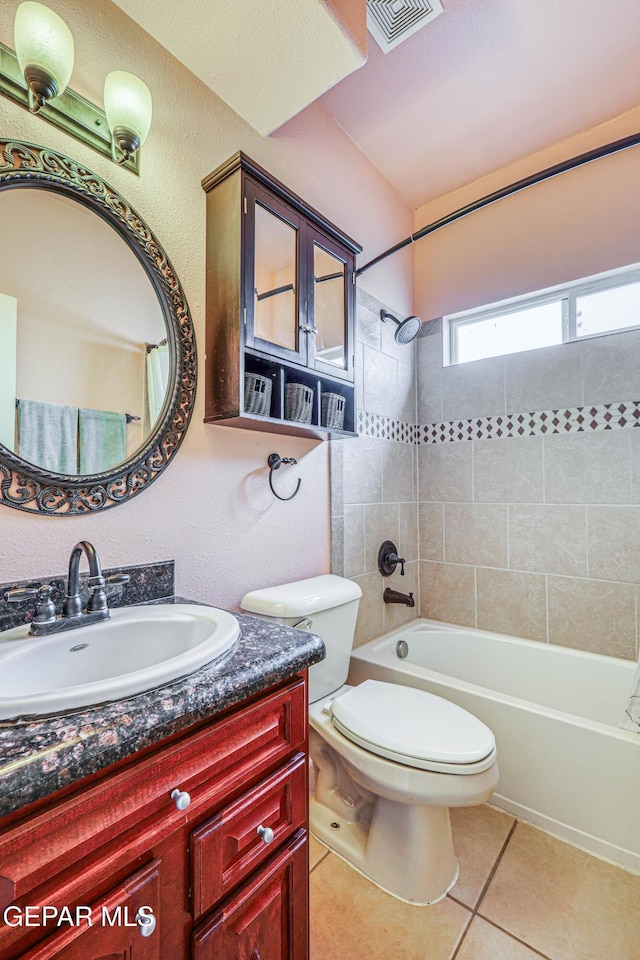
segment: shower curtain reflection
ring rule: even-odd
[[[166,394],[169,375],[169,349],[167,339],[156,345],[147,345],[147,388],[149,415],[149,424],[151,428],[155,425],[162,410]]]

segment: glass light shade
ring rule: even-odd
[[[21,70],[25,75],[30,68],[36,68],[53,79],[56,89],[55,95],[60,95],[67,86],[72,73],[74,58],[74,43],[72,35],[67,25],[57,14],[42,4],[26,0],[17,7],[14,30],[16,53]]]
[[[146,139],[150,128],[152,115],[152,103],[151,94],[146,84],[136,76],[122,71],[113,71],[106,76],[104,88],[104,104],[109,128],[117,142],[119,138],[118,134],[131,135],[139,147]]]

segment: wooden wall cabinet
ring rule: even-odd
[[[307,739],[305,677],[299,677],[231,713],[92,780],[83,789],[47,803],[29,815],[0,824],[0,917],[8,906],[23,909],[28,905],[40,918],[42,908],[89,907],[91,921],[72,925],[0,926],[0,960],[201,960],[242,957],[266,960],[308,960]],[[138,912],[143,906],[154,913],[155,929],[148,935]],[[175,788],[190,795],[189,805],[180,811],[171,795]],[[105,916],[119,920],[112,926]]]
[[[355,293],[355,256],[362,248],[240,151],[202,182],[207,195],[205,421],[268,431],[326,438],[355,435],[354,340]],[[312,391],[311,423],[288,419],[287,386],[300,383]],[[245,373],[266,377],[272,383],[268,409],[258,412],[245,391]],[[341,430],[327,423],[326,394],[344,399],[344,422]]]

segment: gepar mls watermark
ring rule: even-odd
[[[138,927],[143,935],[149,936],[155,930],[156,920],[152,907],[145,905],[138,907],[134,912],[126,905],[120,905],[110,908],[103,906],[99,909],[83,905],[72,907],[64,906],[60,908],[50,905],[20,907],[14,905],[6,907],[2,915],[4,924],[9,927],[58,927],[67,926]]]

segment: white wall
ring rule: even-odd
[[[327,444],[203,424],[204,396],[203,370],[205,266],[204,261],[205,199],[200,180],[238,149],[242,149],[365,246],[363,261],[412,231],[412,213],[321,107],[313,106],[265,141],[112,4],[104,0],[81,4],[70,0],[53,0],[49,5],[65,19],[74,34],[77,60],[70,86],[100,104],[104,77],[112,68],[136,71],[150,86],[154,99],[154,117],[149,139],[143,150],[139,179],[6,100],[0,100],[0,133],[49,146],[84,162],[122,192],[159,236],[183,284],[193,316],[200,355],[200,381],[191,427],[175,461],[150,488],[130,503],[91,517],[68,519],[34,517],[0,505],[0,581],[64,572],[70,549],[79,538],[94,541],[105,566],[176,558],[177,588],[183,595],[224,605],[235,605],[247,589],[329,570],[329,496]],[[367,275],[367,284],[375,295],[410,312],[412,295],[412,259],[410,254]],[[267,487],[266,458],[273,450],[301,461],[289,474],[302,477],[301,494],[288,504],[275,500]],[[0,40],[13,47],[13,22],[18,0],[6,0],[0,7]]]

